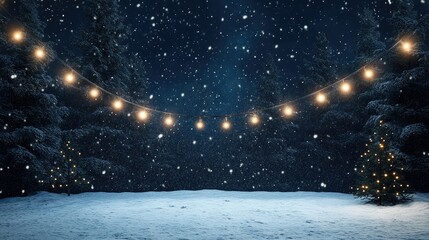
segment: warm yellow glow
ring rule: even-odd
[[[66,73],[64,77],[64,81],[68,84],[72,84],[76,81],[76,77],[74,73],[70,72]]]
[[[46,52],[44,48],[42,47],[36,47],[34,51],[34,57],[38,60],[43,60],[46,56]]]
[[[345,94],[349,94],[351,92],[352,88],[351,84],[347,82],[343,82],[340,86],[340,89],[341,93]]]
[[[149,114],[147,110],[141,110],[137,112],[137,117],[139,121],[145,121],[149,118]]]
[[[365,79],[370,80],[371,80],[375,77],[375,73],[373,69],[369,68],[365,68],[364,71],[364,75]]]
[[[231,129],[232,125],[231,126],[231,122],[230,122],[226,119],[225,119],[222,124],[222,129],[226,131]]]
[[[323,104],[327,102],[327,97],[326,95],[322,93],[318,93],[316,97],[316,101],[320,104]]]
[[[284,116],[289,117],[293,116],[295,112],[294,113],[294,108],[290,106],[286,106],[283,108],[283,112]]]
[[[258,115],[257,114],[253,114],[249,119],[249,123],[254,126],[258,125],[260,123],[260,119]]]
[[[99,97],[101,93],[99,89],[97,88],[93,88],[89,91],[89,95],[90,97],[95,99]]]
[[[168,127],[170,127],[174,125],[174,119],[170,116],[166,117],[164,120],[164,124]]]
[[[401,47],[403,51],[403,52],[407,53],[411,53],[413,49],[413,46],[411,42],[409,41],[402,41],[401,43]]]
[[[118,111],[119,109],[120,111],[123,107],[123,103],[122,100],[118,99],[114,101],[112,105],[113,108]]]
[[[15,42],[13,43],[18,43],[22,42],[25,38],[25,33],[23,31],[19,30],[16,30],[12,32],[11,37],[11,41]]]
[[[201,130],[205,128],[205,124],[202,119],[199,119],[196,123],[195,125],[198,130]]]

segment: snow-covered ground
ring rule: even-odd
[[[156,192],[142,193],[87,193],[76,195],[70,197],[42,192],[26,198],[13,198],[0,200],[0,239],[245,239],[402,239],[429,239],[429,194],[417,194],[413,203],[391,207],[379,207],[366,204],[349,194],[301,192],[282,193],[256,192],[230,192],[210,190],[197,191]]]

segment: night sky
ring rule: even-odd
[[[326,33],[335,54],[335,60],[339,63],[354,57],[356,31],[358,24],[358,14],[365,7],[372,8],[383,25],[393,7],[391,1],[300,1],[227,1],[215,0],[197,1],[177,0],[137,1],[124,0],[120,2],[128,26],[132,33],[128,44],[130,52],[140,55],[144,61],[150,84],[150,103],[153,107],[164,110],[193,114],[209,113],[214,114],[223,114],[246,110],[253,108],[254,81],[261,76],[268,53],[273,56],[280,71],[285,95],[291,97],[306,95],[300,88],[299,73],[306,52],[311,52],[315,35],[321,31]],[[84,17],[82,6],[88,1],[72,0],[41,0],[41,18],[47,22],[46,39],[55,43],[55,49],[63,59],[67,59],[72,48],[71,39],[76,39]],[[422,0],[417,3],[421,11],[429,10],[429,4]],[[391,37],[388,26],[382,26],[382,37]]]

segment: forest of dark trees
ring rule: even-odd
[[[156,121],[143,124],[133,120],[126,114],[115,112],[101,102],[111,100],[88,101],[81,90],[91,88],[90,84],[81,83],[75,88],[66,87],[52,75],[48,64],[36,63],[28,56],[36,39],[17,45],[11,44],[5,28],[11,23],[8,15],[0,15],[0,126],[0,197],[27,195],[36,191],[69,192],[76,193],[90,191],[164,191],[184,189],[213,189],[255,191],[320,191],[353,192],[356,184],[356,171],[366,144],[378,122],[383,120],[391,135],[390,150],[405,167],[406,179],[415,191],[429,191],[429,16],[418,17],[412,1],[400,1],[392,15],[385,21],[395,27],[391,38],[381,40],[379,24],[372,12],[364,8],[360,13],[360,29],[356,30],[354,60],[346,63],[337,63],[324,33],[314,36],[314,45],[306,57],[306,63],[300,70],[301,75],[296,77],[296,81],[302,82],[302,92],[310,93],[369,63],[378,68],[375,82],[356,81],[352,98],[336,94],[330,96],[330,105],[319,106],[307,100],[296,104],[298,111],[293,119],[282,118],[277,109],[260,113],[264,120],[258,128],[249,130],[247,125],[226,133],[219,132],[211,141],[204,133],[188,133],[195,121],[185,119],[180,131],[176,129],[167,130]],[[72,44],[76,51],[66,60],[70,65],[94,83],[136,103],[146,104],[149,83],[141,58],[127,49],[127,42],[130,34],[116,0],[92,0],[84,8],[88,18],[98,17],[96,21],[86,21]],[[288,99],[282,93],[283,82],[277,71],[276,63],[268,52],[258,84],[255,106],[268,107],[274,106]],[[45,27],[39,16],[35,0],[19,0],[18,9],[14,9],[14,18],[25,26],[31,36],[43,39]],[[400,38],[412,36],[417,45],[414,54],[406,55],[391,50],[378,59],[373,58],[393,46]],[[188,144],[190,135],[198,141],[206,141],[199,150]],[[218,127],[218,120],[207,120],[207,125]],[[50,55],[55,56],[53,46]]]

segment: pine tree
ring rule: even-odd
[[[255,112],[259,120],[256,124],[249,121],[249,128],[254,128],[247,138],[249,139],[251,156],[248,157],[256,169],[252,171],[261,173],[259,185],[260,189],[295,190],[286,185],[287,177],[290,181],[292,178],[290,168],[295,160],[295,150],[293,146],[293,137],[296,133],[297,125],[280,117],[279,118],[280,108],[274,108],[259,113],[257,108]],[[268,55],[267,60],[263,68],[260,80],[257,84],[257,93],[255,105],[261,107],[272,107],[281,103],[284,99],[281,93],[281,81],[277,67],[273,57]],[[249,118],[253,117],[250,114]]]
[[[22,25],[15,28],[25,32],[26,38],[20,43],[11,43],[9,35],[2,33],[0,37],[0,94],[0,123],[2,127],[0,131],[0,190],[3,196],[25,194],[40,188],[39,183],[49,182],[49,172],[53,162],[59,155],[61,136],[59,125],[67,111],[65,108],[58,107],[56,97],[50,93],[55,81],[47,75],[46,68],[47,64],[50,60],[49,55],[41,61],[36,61],[33,57],[35,47],[40,45],[43,36],[44,24],[39,20],[37,8],[37,4],[32,0],[21,0],[16,3],[16,9],[12,9],[16,18]],[[51,50],[47,44],[42,47],[52,54]],[[2,20],[2,28],[6,26],[9,22]]]
[[[403,41],[412,41],[413,50],[409,52],[403,52],[400,44],[388,57],[389,64],[383,77],[377,80],[368,96],[371,98],[367,106],[367,110],[371,115],[366,124],[367,127],[375,126],[380,119],[383,119],[392,131],[393,136],[391,143],[395,150],[394,154],[399,158],[414,171],[410,176],[410,181],[415,188],[419,190],[424,190],[429,188],[427,181],[423,181],[429,174],[429,157],[424,154],[429,147],[429,101],[426,96],[429,89],[429,82],[427,81],[429,74],[428,68],[429,64],[427,38],[425,32],[429,32],[429,25],[421,24],[424,19],[428,19],[429,15],[424,16],[420,19],[416,18],[417,14],[413,7],[412,1],[404,1],[397,1],[397,8],[393,13],[390,21],[395,24],[395,30],[399,37],[391,41],[405,40]]]
[[[361,160],[359,163],[357,172],[359,177],[356,188],[355,195],[359,197],[367,199],[371,202],[380,205],[393,205],[410,200],[411,198],[412,191],[408,183],[406,183],[404,175],[406,170],[400,159],[392,152],[391,137],[388,127],[383,124],[381,120],[379,124],[374,130],[367,145],[366,143],[367,149],[361,156]]]
[[[320,32],[316,35],[314,47],[314,51],[309,58],[305,60],[303,72],[304,72],[301,78],[303,85],[311,91],[318,90],[327,85],[333,82],[336,78],[336,63],[332,59],[332,50],[329,45],[329,42],[327,38],[325,33]]]
[[[90,180],[90,176],[85,177],[84,172],[86,171],[79,165],[79,161],[82,157],[80,152],[75,149],[70,141],[66,141],[63,145],[60,152],[61,156],[54,162],[52,168],[50,171],[51,182],[50,180],[51,187],[51,191],[62,192],[65,188],[69,197],[72,192],[88,190],[92,187]]]
[[[341,111],[335,111],[335,107],[329,108],[329,105],[322,105],[314,104],[311,98],[311,104],[300,106],[300,112],[298,122],[300,129],[299,149],[298,158],[303,160],[298,162],[298,169],[307,169],[300,174],[301,183],[299,187],[310,190],[326,190],[325,186],[335,189],[338,185],[342,186],[344,179],[342,175],[343,171],[347,171],[347,160],[342,159],[337,149],[333,150],[333,145],[331,137],[335,135],[345,127],[334,125],[350,119],[350,115],[345,114]],[[336,81],[336,64],[332,59],[332,51],[328,39],[324,33],[319,33],[316,37],[311,56],[306,59],[304,67],[301,73],[301,79],[307,92],[312,92],[317,90]],[[336,96],[330,95],[329,98],[330,104],[336,103]],[[327,113],[328,109],[333,111]]]
[[[357,41],[356,45],[357,49],[357,56],[356,61],[358,66],[360,67],[365,64],[376,55],[383,51],[385,49],[385,45],[380,39],[379,25],[380,25],[379,21],[375,18],[374,14],[369,8],[365,8],[361,14],[359,14],[359,25],[360,25],[357,37]]]
[[[148,161],[148,148],[152,143],[148,141],[149,136],[155,139],[151,132],[152,123],[130,121],[137,113],[138,109],[124,109],[120,111],[114,111],[108,106],[100,106],[100,101],[91,101],[71,95],[65,101],[74,108],[65,125],[70,126],[65,133],[66,138],[73,140],[77,148],[82,150],[83,159],[82,165],[87,169],[88,173],[93,175],[91,182],[97,190],[112,191],[135,189],[142,189],[131,185],[141,183],[143,175],[138,173],[141,169],[136,169],[135,166],[142,166],[141,162]],[[85,11],[90,23],[82,29],[79,40],[76,44],[83,54],[76,61],[80,63],[78,67],[80,72],[91,81],[116,94],[128,100],[145,105],[147,101],[147,89],[148,79],[146,78],[142,62],[136,55],[128,53],[126,42],[129,32],[120,11],[120,6],[117,0],[97,0],[88,2],[85,6]],[[101,99],[105,101],[113,101],[114,99],[103,93]],[[131,112],[128,116],[125,112]]]

